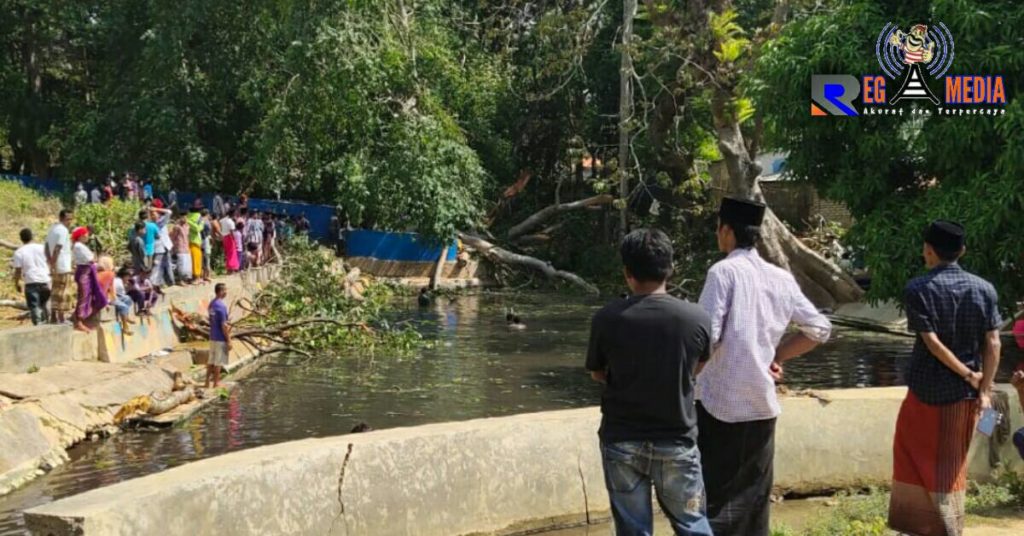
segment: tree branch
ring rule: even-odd
[[[568,282],[596,295],[599,294],[599,289],[573,273],[556,269],[548,262],[532,257],[507,251],[475,236],[460,232],[459,237],[464,244],[475,249],[487,258],[493,261],[512,265],[525,266],[541,272],[550,279],[559,279]]]
[[[508,239],[513,240],[524,235],[555,215],[564,212],[599,205],[610,204],[614,198],[609,194],[601,194],[588,198],[566,203],[550,205],[532,215],[520,223],[512,227],[508,233]]]

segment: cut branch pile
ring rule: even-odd
[[[293,339],[300,329],[318,324],[328,324],[351,330],[359,330],[372,335],[375,330],[365,322],[345,322],[330,318],[316,317],[303,318],[286,321],[270,321],[266,310],[256,305],[250,299],[239,299],[234,305],[248,314],[244,319],[232,324],[231,339],[236,341],[263,355],[287,351],[311,357],[309,353],[298,348],[299,344]],[[201,314],[185,312],[171,304],[171,314],[180,337],[184,340],[209,340],[210,330],[208,319]]]

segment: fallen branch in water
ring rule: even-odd
[[[460,232],[459,237],[464,244],[475,249],[485,257],[495,262],[520,266],[525,266],[540,272],[550,279],[558,279],[568,282],[596,295],[600,293],[596,287],[575,274],[554,268],[549,262],[533,257],[516,253],[503,249],[488,242],[479,237]]]
[[[29,310],[28,309],[24,301],[16,300],[9,300],[5,299],[0,301],[0,306],[4,306],[26,311]]]

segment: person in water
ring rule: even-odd
[[[526,325],[521,321],[520,316],[509,313],[511,317],[507,318],[508,324],[508,329],[518,330],[522,330],[526,328]]]
[[[430,305],[431,299],[428,293],[428,287],[422,287],[419,292],[417,300],[420,307],[426,307]]]

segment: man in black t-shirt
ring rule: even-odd
[[[633,295],[609,304],[595,314],[592,321],[586,367],[594,379],[606,384],[602,398],[602,420],[599,432],[605,476],[617,535],[652,534],[651,488],[653,484],[658,500],[677,535],[711,535],[712,531],[704,512],[704,494],[699,451],[697,447],[697,419],[694,399],[695,371],[699,363],[707,360],[710,354],[710,319],[700,306],[674,298],[666,293],[666,282],[672,271],[673,248],[667,236],[659,230],[639,229],[626,236],[620,246],[625,278]]]

